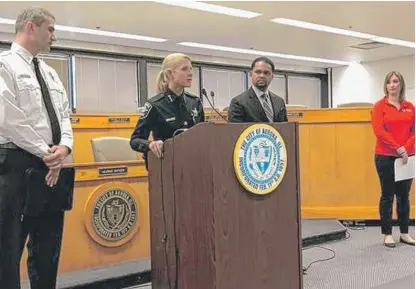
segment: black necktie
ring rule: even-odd
[[[40,85],[43,99],[49,118],[52,130],[52,134],[53,142],[54,145],[58,145],[60,143],[61,139],[61,131],[58,119],[52,103],[49,91],[45,81],[43,78],[39,68],[39,62],[37,58],[33,58],[33,61],[35,69],[36,76]]]

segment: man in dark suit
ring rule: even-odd
[[[288,122],[287,116],[286,107],[284,100],[267,89],[273,78],[274,66],[273,62],[269,59],[265,57],[259,57],[252,62],[250,74],[252,81],[252,85],[248,90],[232,99],[229,107],[228,118],[229,122],[236,123],[259,122]]]

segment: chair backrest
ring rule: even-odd
[[[118,137],[102,137],[91,139],[91,143],[95,162],[118,161],[125,161],[138,160],[138,153],[132,150],[130,146],[130,141],[128,138]]]
[[[345,107],[373,107],[374,104],[369,102],[352,102],[350,103],[346,103],[340,104],[339,103],[338,108]]]

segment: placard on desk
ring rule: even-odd
[[[292,112],[288,111],[287,113],[287,117],[290,118],[302,118],[303,116],[303,112]]]
[[[98,174],[100,177],[105,176],[123,175],[127,175],[128,173],[128,167],[126,166],[122,166],[120,167],[112,167],[98,168]]]
[[[129,123],[130,121],[130,117],[109,117],[108,120],[109,123]]]
[[[80,118],[78,117],[70,117],[71,124],[72,123],[80,123]]]

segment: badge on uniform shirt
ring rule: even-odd
[[[19,79],[26,78],[30,78],[32,77],[28,74],[20,74],[16,77]]]
[[[49,74],[53,81],[56,82],[56,81],[52,73],[53,72],[49,72]]]
[[[197,109],[195,107],[191,112],[193,117],[196,118],[197,118],[199,114]]]
[[[196,121],[198,117],[198,113],[199,114],[196,108],[195,108],[191,110],[191,115],[194,123],[195,125],[197,121]]]
[[[143,112],[141,116],[141,118],[146,118],[149,114],[152,108],[152,105],[148,102],[146,102],[144,106],[144,108]]]

